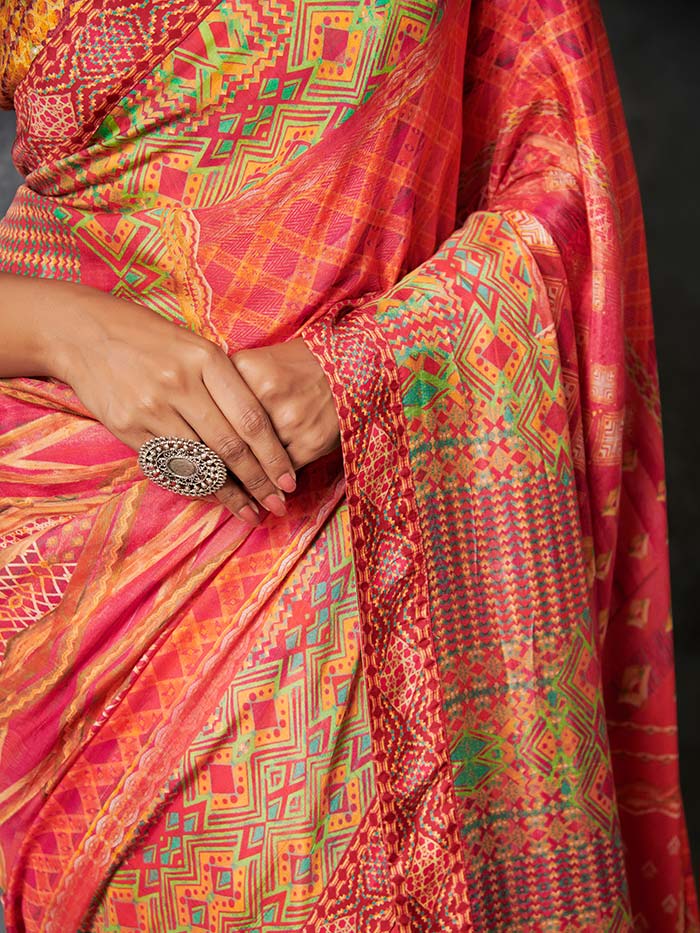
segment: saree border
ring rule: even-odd
[[[460,835],[442,686],[432,625],[433,616],[416,487],[411,463],[409,429],[405,414],[399,375],[390,345],[377,327],[370,335],[362,320],[337,330],[328,315],[303,334],[330,380],[339,413],[353,542],[363,645],[363,658],[376,767],[378,813],[398,908],[394,920],[382,919],[376,927],[377,933],[408,933],[411,929],[470,931],[471,927],[465,856]],[[314,933],[321,921],[329,931],[343,928],[325,925],[336,920],[357,886],[348,864],[327,887],[302,933]],[[363,348],[383,377],[379,386],[367,380],[359,363],[359,348]],[[370,416],[373,411],[382,424],[379,432]],[[366,296],[363,305],[379,296]]]
[[[451,786],[451,767],[440,700],[433,697],[428,701],[428,690],[416,698],[420,700],[414,718],[419,726],[418,713],[424,716],[424,728],[428,734],[440,736],[430,754],[434,757],[429,766],[441,775],[439,787],[441,803],[431,835],[442,842],[428,858],[443,879],[452,876],[452,884],[445,882],[448,892],[440,892],[449,902],[447,915],[463,919],[468,914],[462,850],[454,813],[453,790]],[[390,113],[395,114],[400,103],[391,93],[397,86],[404,87],[405,100],[410,100],[418,91],[418,83],[412,80],[427,58],[434,53],[437,37],[447,35],[447,24],[453,17],[444,15],[431,38],[405,60],[403,67],[398,66],[368,103],[370,122],[376,121],[388,99]],[[406,928],[410,921],[407,904],[413,905],[424,917],[428,917],[433,907],[434,892],[416,890],[413,880],[402,872],[401,839],[403,833],[387,828],[385,836],[397,888],[396,903],[401,909],[399,930]],[[69,913],[77,915],[70,896],[70,879],[79,874],[84,885],[86,866],[94,866],[99,847],[83,834],[85,858],[75,861],[74,866],[51,884],[53,908],[48,912],[53,915],[38,928],[49,931],[61,929]],[[391,756],[400,748],[401,735],[390,735],[390,730],[385,730],[380,741],[393,746],[390,753],[383,748],[378,755],[378,766],[385,774],[384,799],[380,798],[380,805],[388,814],[392,828],[412,826],[411,788],[400,789],[401,804],[389,800],[396,789],[390,786],[388,771]],[[439,688],[437,666],[429,636],[429,618],[425,588],[427,576],[418,569],[416,578],[423,590],[414,612],[417,637],[415,651],[431,685]],[[140,783],[139,774],[133,774],[122,790],[127,794],[110,794],[110,800],[100,805],[100,821],[107,820],[123,832],[125,816],[137,823],[144,819],[145,813],[135,814],[128,794]],[[54,793],[46,802],[37,822],[47,828],[51,826],[51,814],[61,822],[61,808]],[[406,502],[410,501],[410,470],[408,450],[404,445],[402,483],[406,490]],[[259,210],[256,205],[261,189],[257,186],[238,201]],[[109,855],[110,865],[125,851],[127,840],[123,838]],[[361,598],[358,591],[358,599],[363,599],[363,613],[366,619],[371,606],[371,599],[366,592]],[[326,147],[316,150],[319,155],[327,151],[327,146],[337,142],[339,138],[337,131],[326,138]],[[289,175],[290,166],[271,176],[281,185]],[[367,672],[375,681],[382,676],[382,671],[375,664]],[[450,6],[454,15],[469,8],[462,2]],[[418,525],[413,524],[413,542],[420,546]],[[401,407],[400,397],[395,395],[393,405],[398,418]],[[28,841],[22,860],[31,857],[32,842]],[[103,853],[100,863],[102,867],[101,880],[108,867]],[[380,929],[393,930],[395,919],[391,919]],[[369,300],[371,294],[364,294],[354,302],[360,304]],[[346,134],[356,131],[348,120]],[[413,508],[410,520],[415,523],[417,513]],[[262,189],[269,198],[270,188],[263,184]],[[397,382],[393,387],[394,392],[399,391]],[[361,546],[365,548],[370,544],[365,540]],[[108,825],[101,821],[101,831]],[[450,800],[442,806],[444,796]],[[146,758],[153,757],[146,749]],[[62,897],[62,909],[57,909]],[[328,304],[323,313],[330,311]],[[56,834],[56,827],[49,833]],[[139,798],[143,789],[139,786]]]

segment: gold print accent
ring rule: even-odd
[[[618,700],[623,703],[627,703],[639,708],[645,703],[648,696],[649,683],[651,672],[651,665],[630,665],[624,670],[620,689],[618,693]]]

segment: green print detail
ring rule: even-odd
[[[477,733],[465,733],[451,753],[456,792],[463,794],[471,793],[479,786],[503,769],[503,753],[499,743],[499,737],[481,735]]]
[[[70,155],[45,168],[48,192],[59,194],[73,243],[96,253],[117,280],[112,292],[145,305],[182,325],[188,322],[187,296],[174,300],[171,276],[183,268],[182,258],[170,256],[163,232],[164,211],[185,208],[192,211],[224,202],[255,186],[303,154],[356,114],[400,62],[428,39],[443,15],[436,0],[392,0],[359,4],[353,0],[326,7],[304,0],[284,5],[273,14],[250,0],[223,0],[190,35],[120,101],[99,127],[88,151]],[[122,217],[118,239],[106,234],[101,227],[101,211]],[[51,264],[65,264],[65,259],[50,259]]]

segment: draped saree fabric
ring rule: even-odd
[[[210,502],[186,501],[144,480],[133,453],[90,416],[70,388],[54,380],[19,378],[0,382],[1,587],[0,836],[7,922],[10,931],[479,931],[688,931],[700,928],[679,788],[660,412],[639,200],[616,85],[598,8],[585,0],[242,0],[238,1],[39,0],[4,7],[0,96],[17,111],[16,163],[26,178],[0,228],[0,270],[91,285],[137,302],[233,351],[302,336],[330,379],[341,427],[342,449],[303,469],[286,515],[250,529]]]

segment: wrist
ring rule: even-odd
[[[1,272],[0,277],[1,310],[0,317],[0,378],[20,376],[62,378],[59,366],[63,336],[70,331],[80,330],[78,322],[68,321],[66,311],[74,300],[74,293],[82,287],[46,279],[37,279]]]
[[[29,368],[26,374],[55,378],[70,384],[69,373],[77,350],[84,338],[86,327],[83,315],[75,307],[81,303],[80,286],[70,286],[65,283],[43,280],[32,284],[37,286],[29,296],[31,304],[28,308],[28,315],[31,319],[31,329],[26,345]]]
[[[59,296],[61,302],[52,301],[51,313],[44,329],[40,345],[41,360],[48,374],[72,386],[75,380],[76,370],[82,367],[90,356],[88,348],[101,338],[104,329],[101,324],[98,310],[100,305],[108,296],[94,289],[81,286],[67,286],[65,292]]]

